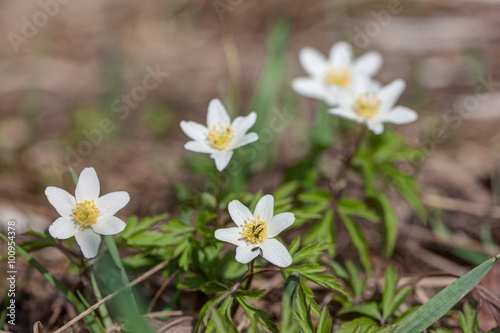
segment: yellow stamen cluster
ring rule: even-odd
[[[82,203],[77,203],[77,208],[73,210],[73,215],[76,221],[83,227],[87,227],[93,224],[95,224],[100,214],[98,210],[93,201],[86,201]]]
[[[358,115],[366,119],[370,119],[374,117],[379,111],[382,105],[382,100],[374,94],[360,94],[355,103],[354,109]]]
[[[234,135],[233,126],[226,123],[228,123],[226,120],[225,125],[218,123],[211,128],[208,128],[209,132],[208,138],[213,147],[220,150],[227,148],[233,139]]]
[[[243,228],[243,232],[242,236],[244,237],[253,244],[258,243],[263,241],[267,235],[267,227],[266,222],[261,220],[259,215],[257,219],[253,220],[249,218],[246,219]]]
[[[327,82],[328,84],[341,86],[347,88],[351,86],[352,75],[349,69],[344,68],[340,67],[341,68],[333,68],[327,71]]]

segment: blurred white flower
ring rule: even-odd
[[[241,263],[248,263],[260,254],[267,260],[273,264],[280,267],[287,267],[292,263],[292,259],[288,251],[284,245],[274,238],[282,231],[294,223],[295,218],[293,213],[281,213],[275,216],[273,215],[274,209],[274,199],[272,195],[265,195],[258,202],[255,209],[254,214],[238,200],[234,200],[228,204],[229,215],[238,227],[222,228],[215,231],[215,238],[236,245],[236,260]]]
[[[387,85],[382,87],[377,83],[365,76],[360,76],[355,80],[352,92],[347,92],[340,94],[338,106],[328,110],[329,113],[353,120],[359,123],[363,123],[372,131],[376,134],[381,134],[384,129],[383,123],[404,124],[415,121],[418,117],[417,113],[413,110],[404,106],[394,106],[405,88],[405,83],[402,79],[397,79]]]
[[[214,99],[209,102],[207,117],[207,127],[192,121],[181,121],[180,126],[184,133],[193,140],[186,143],[184,147],[188,150],[203,153],[209,153],[211,158],[215,160],[218,171],[224,170],[228,164],[233,154],[233,150],[258,140],[258,136],[255,132],[249,133],[245,133],[256,123],[256,113],[252,112],[248,115],[244,117],[238,117],[231,123],[230,117],[219,99]]]
[[[304,69],[309,76],[296,78],[292,83],[292,88],[298,93],[305,96],[322,100],[331,105],[338,104],[338,95],[343,91],[352,89],[352,85],[355,78],[360,75],[371,77],[377,73],[382,64],[382,58],[380,54],[374,51],[366,53],[354,60],[352,46],[343,40],[334,44],[331,48],[328,60],[316,49],[309,47],[303,48],[300,52],[299,59]]]
[[[126,206],[130,199],[129,194],[123,191],[109,193],[103,196],[99,197],[100,191],[100,183],[94,168],[85,168],[81,173],[77,184],[74,197],[63,189],[50,186],[45,191],[47,198],[61,216],[49,226],[49,232],[54,238],[65,239],[75,236],[76,241],[80,247],[83,254],[86,258],[91,258],[96,257],[101,240],[99,234],[104,235],[112,235],[120,232],[125,228],[126,224],[120,219],[114,216],[116,212]]]

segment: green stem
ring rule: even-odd
[[[217,175],[216,181],[214,194],[216,203],[215,202],[216,218],[216,226],[220,226],[220,204],[219,200],[220,182],[221,172],[219,171]]]
[[[357,154],[365,138],[368,131],[366,127],[362,124],[359,125],[355,140],[353,147],[350,153],[346,157],[344,161],[343,166],[335,178],[332,182],[333,183],[332,188],[332,192],[335,197],[335,202],[340,195],[345,186],[343,183],[345,177],[352,164],[354,158]]]
[[[89,269],[89,274],[92,287],[94,294],[94,295],[99,302],[102,298],[102,294],[99,287],[96,279],[95,274],[92,268]],[[109,313],[105,304],[103,304],[99,307],[99,311],[103,320],[104,326],[107,327],[111,327],[113,324],[113,322],[109,315]]]

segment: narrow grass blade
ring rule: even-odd
[[[451,284],[422,306],[396,328],[395,333],[422,332],[442,317],[457,303],[479,283],[482,279],[490,270],[498,259],[500,258],[500,254],[478,266]]]

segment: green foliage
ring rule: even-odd
[[[444,289],[416,311],[398,326],[395,333],[412,332],[422,331],[426,329],[443,316],[468,293],[474,288],[489,271],[500,256],[500,255],[486,261],[463,276]]]

